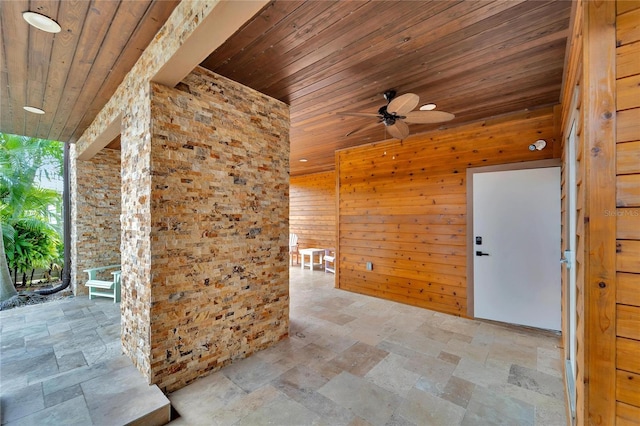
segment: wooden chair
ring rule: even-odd
[[[298,236],[295,234],[290,234],[289,245],[290,251],[289,251],[291,262],[292,267],[293,265],[293,257],[296,256],[296,260],[297,260],[296,264],[300,264],[300,255],[298,245]]]
[[[84,285],[89,288],[89,300],[97,296],[110,298],[114,300],[114,303],[120,302],[121,292],[121,275],[120,266],[119,264],[113,265],[83,270],[89,274],[89,279]],[[109,269],[119,269],[111,273],[113,280],[104,280],[98,279],[98,273],[103,272]]]

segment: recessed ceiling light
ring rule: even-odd
[[[61,31],[60,25],[52,19],[44,15],[37,13],[28,11],[23,13],[23,17],[27,23],[37,28],[46,32],[53,33],[57,33]]]
[[[305,158],[302,158],[298,161],[302,162],[306,162],[309,161]]]
[[[29,112],[36,114],[45,114],[45,111],[39,108],[31,106],[24,106],[23,109]]]
[[[424,111],[428,111],[433,110],[436,108],[436,104],[432,103],[428,103],[420,107],[420,110]]]

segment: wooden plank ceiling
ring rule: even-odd
[[[466,1],[304,1],[274,0],[202,63],[204,67],[288,103],[291,107],[291,175],[299,175],[333,169],[334,150],[389,138],[383,125],[345,138],[346,133],[369,123],[365,118],[336,116],[339,111],[375,112],[386,103],[381,94],[389,89],[419,94],[422,103],[435,102],[440,110],[454,113],[457,117],[446,127],[516,111],[541,107],[559,102],[571,2],[530,0]],[[0,61],[0,131],[68,141],[76,141],[118,86],[129,69],[175,7],[179,0],[142,0],[121,2],[100,0],[17,0],[0,2]],[[37,11],[56,19],[64,30],[54,36],[29,27],[21,18],[22,11]],[[22,105],[40,106],[48,113],[40,117],[23,111]],[[440,125],[409,125],[412,134],[432,130]]]
[[[138,0],[134,1],[90,0],[2,0],[0,4],[0,125],[1,132],[65,141],[76,141],[110,98],[120,83],[176,6],[180,0]],[[50,34],[31,27],[23,19],[21,14],[26,11],[38,12],[56,20],[63,29],[59,34]],[[45,110],[46,115],[35,115],[22,110],[26,104]]]
[[[421,104],[432,102],[437,104],[439,110],[455,113],[456,118],[445,126],[454,126],[507,113],[559,103],[571,5],[570,1],[382,1],[326,2],[277,0],[272,2],[202,63],[208,69],[288,103],[291,107],[291,175],[300,175],[333,169],[335,163],[334,150],[390,138],[382,125],[345,138],[348,132],[367,124],[373,119],[337,116],[338,111],[358,111],[374,113],[386,103],[381,94],[393,88],[400,94],[411,92],[420,96]],[[410,124],[412,134],[431,130],[440,126]]]

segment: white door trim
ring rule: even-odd
[[[467,315],[471,318],[475,318],[474,311],[474,248],[473,209],[473,176],[477,173],[483,173],[501,171],[522,170],[555,167],[561,167],[562,163],[559,157],[554,159],[542,160],[526,162],[502,164],[500,165],[468,168],[466,172],[466,193],[467,215],[466,219],[467,227]]]

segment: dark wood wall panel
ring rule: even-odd
[[[640,424],[640,300],[640,123],[640,40],[640,2],[617,1],[616,37],[618,45],[616,49],[616,106],[618,118],[616,156],[616,235],[617,241],[616,266],[617,272],[616,305],[616,366],[617,370],[616,383],[616,417],[619,424]]]
[[[335,171],[296,177],[292,177],[290,181],[290,232],[298,235],[300,248],[310,247],[329,248],[336,248],[336,190]]]
[[[339,179],[339,257],[338,284],[340,288],[465,317],[467,310],[466,243],[466,168],[552,158],[557,137],[554,108],[546,108],[524,114],[518,114],[447,130],[437,131],[411,137],[404,141],[388,141],[339,151],[336,168]],[[542,151],[530,152],[527,145],[540,138],[546,139],[550,146]],[[366,270],[366,262],[373,262],[373,271]]]

